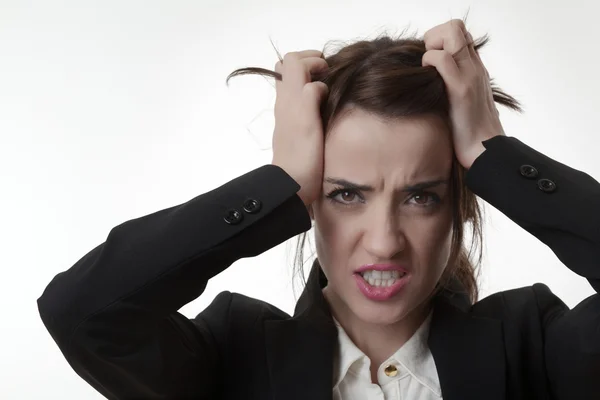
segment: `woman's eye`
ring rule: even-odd
[[[356,194],[348,191],[343,191],[338,194],[343,201],[348,202],[350,202],[355,198]]]
[[[349,189],[335,189],[327,195],[329,199],[337,203],[344,205],[349,205],[361,200],[357,193],[353,190]]]
[[[439,202],[439,198],[436,194],[423,192],[424,193],[417,193],[413,195],[411,199],[414,199],[416,204],[420,206],[428,206],[436,204]]]
[[[350,203],[354,201],[352,200],[355,200],[357,196],[355,192],[347,190],[343,190],[343,191],[338,192],[334,197],[340,200],[345,203]]]
[[[343,205],[349,206],[358,203],[363,203],[364,199],[353,189],[338,188],[330,192],[326,197],[333,202]],[[418,207],[430,207],[440,203],[440,198],[436,193],[423,192],[413,194],[409,199],[408,202]]]
[[[426,204],[427,202],[427,195],[418,194],[413,197],[418,204]]]

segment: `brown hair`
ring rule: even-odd
[[[343,47],[327,57],[324,49],[323,55],[330,68],[320,74],[313,75],[312,81],[323,81],[329,88],[329,94],[321,106],[321,114],[326,137],[334,123],[348,107],[353,106],[387,120],[424,116],[433,114],[441,116],[449,124],[449,104],[443,79],[434,66],[422,67],[422,58],[426,50],[423,40],[413,36],[404,38],[402,33],[397,37],[383,34],[372,40],[361,40]],[[472,303],[477,302],[479,294],[477,280],[482,254],[480,245],[482,241],[482,209],[475,194],[470,191],[464,183],[466,171],[454,157],[452,171],[453,229],[449,266],[442,276],[436,290],[447,287],[452,278],[458,278]],[[523,111],[518,101],[495,86],[490,78],[494,101],[516,111]],[[257,74],[281,80],[281,74],[262,68],[238,68],[227,77],[227,84],[231,77],[246,74]],[[300,273],[304,284],[303,253],[307,231],[298,236],[294,272]],[[464,244],[465,228],[469,223],[473,238],[468,252]],[[489,41],[489,36],[473,41],[476,52]],[[480,248],[475,263],[470,260],[473,248]],[[281,55],[276,50],[279,59],[283,62]]]

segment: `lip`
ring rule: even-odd
[[[385,301],[390,299],[400,292],[410,281],[412,274],[407,273],[396,281],[393,285],[385,287],[379,286],[372,286],[365,280],[361,274],[357,272],[358,273],[353,274],[358,288],[365,297],[371,300],[378,301]]]
[[[394,271],[392,270],[408,273],[409,271],[408,267],[396,264],[367,264],[362,266],[355,271],[356,273],[360,273],[364,272],[368,270],[385,271]]]

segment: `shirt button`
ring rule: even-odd
[[[555,191],[557,187],[555,183],[552,180],[548,179],[541,179],[537,182],[538,184],[538,188],[543,191],[547,193],[550,193]]]
[[[520,171],[521,175],[529,179],[533,179],[537,177],[538,175],[538,170],[534,167],[530,165],[523,165],[520,167]]]
[[[229,224],[233,225],[237,224],[241,222],[243,218],[243,214],[238,211],[238,210],[234,209],[229,209],[224,217],[224,221]]]
[[[398,373],[398,371],[395,365],[388,365],[384,370],[385,374],[389,377],[393,377],[397,375]]]

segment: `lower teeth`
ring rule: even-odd
[[[404,272],[403,274],[397,277],[398,278],[382,279],[374,279],[370,277],[366,279],[364,275],[363,274],[363,278],[370,286],[377,287],[386,287],[391,286],[401,279],[406,275]]]
[[[387,287],[393,285],[396,281],[396,279],[392,279],[384,281],[378,280],[372,280],[366,281],[370,284],[369,285],[376,287]]]

